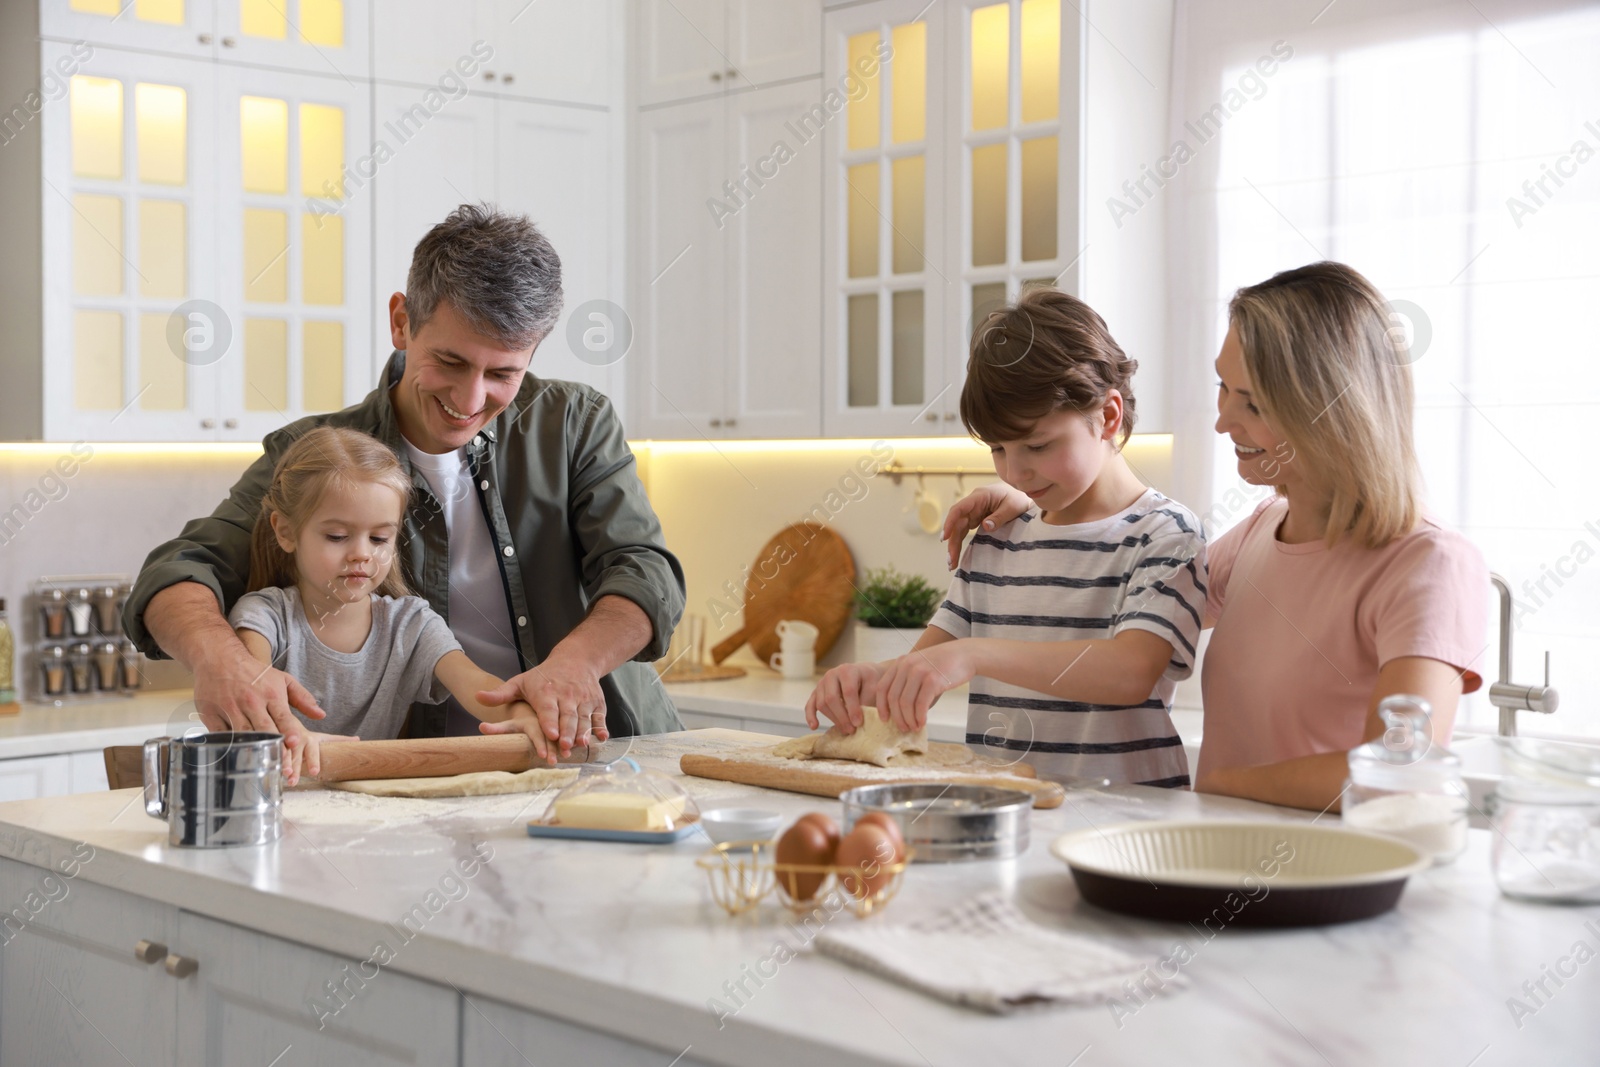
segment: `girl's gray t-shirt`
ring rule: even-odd
[[[363,648],[353,653],[338,652],[324,645],[310,627],[297,589],[271,587],[243,595],[229,614],[229,625],[261,633],[271,648],[273,666],[290,674],[310,691],[327,715],[322,720],[301,719],[309,728],[320,733],[353,734],[364,740],[397,738],[412,703],[438,703],[450,695],[448,689],[434,678],[434,669],[444,654],[462,649],[446,622],[420,597],[371,596],[372,626]]]

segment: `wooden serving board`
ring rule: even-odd
[[[767,761],[685,753],[680,759],[680,769],[688,775],[837,799],[843,792],[866,785],[926,782],[980,785],[1019,790],[1033,795],[1035,808],[1046,809],[1058,807],[1065,801],[1065,790],[1057,783],[1037,780],[1030,765],[1018,764],[994,771],[979,764],[971,768],[927,769],[911,767],[895,769],[903,773],[885,778],[884,768],[834,759],[793,760],[791,765],[775,766]]]
[[[766,666],[781,645],[775,627],[785,619],[805,620],[819,628],[814,655],[820,660],[834,645],[852,615],[855,569],[849,549],[836,531],[811,521],[788,525],[764,545],[748,575],[741,630],[712,648],[711,659],[718,665],[747,642],[758,660]]]
[[[535,755],[532,742],[522,733],[511,734],[323,743],[321,750],[321,772],[316,780],[324,782],[419,777],[441,777],[481,771],[519,772],[549,765]],[[586,747],[576,745],[568,758],[561,761],[563,766],[588,762],[592,755]]]

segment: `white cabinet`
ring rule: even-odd
[[[375,75],[380,81],[428,86],[443,85],[449,92],[465,77],[477,88],[507,96],[608,107],[614,101],[614,78],[621,59],[620,33],[621,11],[615,0],[476,0],[447,4],[426,0],[387,0],[373,30]],[[481,60],[471,75],[461,75],[456,65],[465,56]]]
[[[215,11],[217,55],[221,60],[333,76],[354,83],[370,77],[370,0],[215,0]],[[176,0],[155,0],[170,4]]]
[[[71,764],[67,754],[51,755],[0,760],[0,801],[5,801],[65,795],[71,792]]]
[[[638,100],[642,106],[762,87],[781,81],[817,75],[821,70],[820,37],[822,11],[818,0],[660,0],[647,0],[638,7]]]
[[[393,148],[393,162],[380,169],[372,187],[376,219],[376,317],[380,325],[379,362],[390,347],[384,312],[391,293],[403,292],[414,247],[430,228],[463,202],[489,201],[504,210],[527,214],[540,226],[562,259],[564,316],[534,355],[531,372],[537,376],[586,382],[622,403],[622,350],[589,331],[592,313],[616,320],[621,288],[621,239],[612,113],[594,108],[558,106],[489,95],[476,88],[457,99],[447,99],[430,110],[427,90],[382,84],[377,85],[377,136]],[[626,340],[627,325],[609,321],[615,342]],[[582,323],[571,329],[575,315]]]
[[[634,245],[634,307],[638,308],[634,435],[674,438],[809,437],[820,432],[820,313],[821,239],[820,152],[788,129],[793,119],[818,100],[821,90],[814,79],[640,112],[638,130],[640,233]]]
[[[110,789],[105,766],[103,749],[95,749],[90,751],[67,753],[69,764],[69,791],[74,794]]]
[[[273,1062],[327,1064],[355,1067],[407,1064],[457,1064],[461,1001],[456,991],[385,969],[372,962],[350,960],[183,911],[180,916],[173,950],[198,965],[192,974],[177,981],[177,1063],[197,1067],[259,1067]]]
[[[176,1063],[178,981],[165,972],[162,961],[177,932],[177,909],[65,876],[71,859],[58,859],[48,869],[0,859],[0,898],[12,909],[0,934],[0,1064],[54,1064],[96,1067]],[[76,859],[93,863],[93,851],[81,845]],[[143,942],[147,961],[135,955]]]
[[[40,34],[46,38],[66,42],[81,41],[93,46],[107,45],[209,59],[216,55],[216,12],[211,0],[146,0],[145,4],[124,0],[31,0],[38,9]],[[29,0],[17,0],[19,6]]]
[[[461,1067],[522,1067],[535,1062],[542,1067],[588,1067],[595,1064],[620,1067],[705,1067],[706,1062],[692,1055],[692,1047],[669,1049],[646,1046],[613,1035],[596,1032],[553,1017],[530,1012],[476,996],[466,996],[462,1019]]]

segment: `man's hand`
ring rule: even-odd
[[[537,718],[544,738],[555,743],[561,758],[569,756],[575,744],[591,745],[605,742],[609,736],[605,723],[606,706],[598,675],[593,668],[562,655],[559,645],[549,658],[534,668],[510,679],[498,688],[479,692],[476,696],[480,703],[493,707],[524,700]]]
[[[194,700],[203,725],[212,730],[255,730],[288,734],[297,721],[291,708],[312,719],[326,717],[314,696],[289,674],[261,662],[236,643],[235,647],[196,664]]]
[[[926,726],[928,711],[943,693],[971,680],[977,668],[965,641],[953,640],[920,648],[888,664],[876,683],[873,700],[880,713],[887,712],[889,720],[897,729],[908,732]]]
[[[553,767],[558,762],[545,735],[545,725],[530,705],[519,699],[513,701],[508,708],[508,718],[494,722],[482,722],[479,729],[485,734],[506,734],[516,732],[524,732],[532,743],[537,756]]]
[[[831,668],[819,681],[808,700],[805,709],[806,722],[811,729],[819,728],[819,714],[835,723],[842,734],[849,735],[863,724],[863,706],[872,706],[873,694],[881,674],[888,664],[880,663],[850,663]]]

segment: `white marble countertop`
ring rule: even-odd
[[[1584,966],[1518,1027],[1506,1005],[1582,940],[1600,946],[1600,908],[1540,907],[1501,898],[1489,877],[1489,833],[1472,830],[1469,851],[1457,863],[1414,877],[1396,911],[1351,925],[1297,930],[1226,929],[1208,941],[1193,928],[1122,917],[1085,905],[1048,845],[1060,833],[1128,820],[1200,816],[1302,819],[1306,814],[1187,792],[1122,787],[1069,794],[1067,806],[1032,815],[1032,848],[1016,861],[913,866],[898,897],[871,922],[898,923],[929,915],[988,887],[1009,890],[1035,921],[1100,938],[1155,961],[1184,941],[1195,954],[1183,969],[1190,988],[1151,1000],[1118,1020],[1106,1005],[1000,1018],[954,1007],[832,960],[803,953],[781,967],[720,1030],[708,1005],[783,940],[798,943],[786,912],[774,905],[735,921],[714,904],[694,860],[707,846],[695,837],[668,847],[529,839],[523,827],[549,800],[526,795],[448,800],[384,800],[337,792],[295,791],[285,799],[286,833],[274,847],[205,851],[168,848],[163,824],[144,815],[133,790],[0,804],[0,855],[48,865],[85,840],[97,850],[79,877],[359,960],[450,871],[455,860],[486,844],[494,853],[460,899],[443,907],[390,964],[401,971],[661,1047],[663,1065],[692,1045],[688,1058],[726,1064],[1146,1065],[1151,1063],[1520,1066],[1600,1062],[1600,1032],[1592,1015],[1600,962]],[[685,777],[703,807],[758,804],[792,817],[810,809],[839,814],[838,802]],[[759,735],[707,730],[634,741],[630,751],[645,764],[672,773],[683,751],[757,740]]]
[[[99,700],[57,706],[25,703],[17,715],[0,716],[0,759],[99,749],[111,745],[138,744],[152,737],[183,732],[193,708],[190,689],[140,692],[128,697],[116,696]]]

